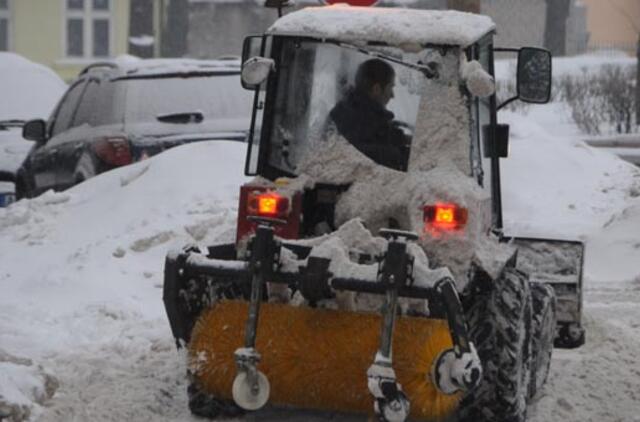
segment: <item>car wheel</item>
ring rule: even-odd
[[[31,188],[24,175],[19,175],[16,179],[15,185],[15,189],[16,201],[24,198],[29,198],[33,197],[33,192]]]

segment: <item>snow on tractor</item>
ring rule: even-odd
[[[245,173],[256,177],[240,189],[236,242],[201,248],[191,246],[168,254],[165,266],[164,303],[178,347],[188,350],[189,403],[192,413],[209,417],[237,415],[266,405],[374,414],[381,420],[524,421],[527,406],[546,381],[553,346],[576,347],[585,341],[581,324],[582,244],[578,242],[523,238],[504,233],[502,221],[500,159],[507,156],[508,126],[498,124],[493,62],[495,50],[517,52],[517,99],[534,103],[548,102],[551,88],[551,56],[538,48],[502,49],[493,48],[494,23],[488,17],[460,12],[332,6],[308,8],[283,16],[263,35],[246,38],[243,50],[242,84],[256,92]]]

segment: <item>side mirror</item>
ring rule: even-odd
[[[31,120],[25,123],[22,130],[22,135],[25,139],[38,142],[42,142],[46,140],[46,122],[40,118],[35,120]]]
[[[241,74],[242,83],[245,88],[250,87],[254,89],[263,83],[267,78],[271,70],[275,69],[275,63],[273,59],[258,57],[252,57],[243,63]]]
[[[244,74],[244,67],[246,62],[252,57],[256,57],[261,55],[263,36],[261,35],[252,35],[245,38],[243,42],[242,56],[241,60],[242,66],[242,71]],[[254,90],[257,86],[245,83],[244,78],[240,81],[244,89]]]
[[[518,98],[525,102],[542,104],[549,102],[551,94],[552,78],[552,66],[551,53],[547,50],[538,48],[524,47],[519,50],[518,56],[517,79]]]

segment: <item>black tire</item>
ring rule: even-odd
[[[528,394],[528,399],[531,400],[535,398],[546,382],[549,373],[553,348],[554,340],[556,333],[556,297],[554,289],[548,285],[540,283],[530,283],[532,302],[532,354],[531,373]]]
[[[458,415],[459,421],[470,422],[523,422],[526,418],[526,401],[529,382],[531,354],[531,299],[528,279],[524,274],[512,268],[507,268],[501,277],[494,281],[484,280],[490,287],[478,289],[471,282],[470,293],[465,295],[465,311],[469,327],[469,335],[476,348],[483,367],[483,377],[478,387],[467,393],[461,404]]]
[[[226,418],[237,417],[242,415],[246,412],[239,407],[231,400],[219,399],[201,390],[197,383],[190,381],[187,389],[189,409],[193,415],[206,418],[217,418],[222,417]]]
[[[17,176],[15,184],[15,189],[16,201],[24,198],[32,198],[32,193],[26,180],[24,176]]]

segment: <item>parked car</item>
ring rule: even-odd
[[[240,62],[235,60],[149,59],[145,60],[125,60],[93,64],[84,69],[70,86],[48,121],[36,120],[27,122],[23,129],[23,137],[37,142],[17,173],[16,192],[18,197],[32,197],[49,189],[63,190],[105,171],[141,160],[175,146],[191,142],[220,139],[246,141],[252,109],[252,95],[240,86]]]
[[[22,126],[26,120],[37,118],[47,118],[67,86],[57,74],[45,66],[32,62],[17,54],[5,52],[0,52],[0,90],[2,97],[0,104],[0,207],[4,207],[14,200],[14,181],[16,172],[34,143],[26,140],[22,136]]]

